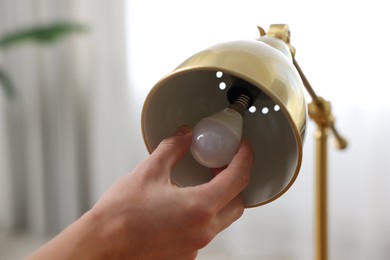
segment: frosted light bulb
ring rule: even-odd
[[[243,118],[244,112],[247,108],[250,100],[246,95],[240,95],[233,104],[229,107],[208,117],[201,119],[195,127],[193,131],[193,141],[190,149],[193,156],[200,164],[210,168],[217,168],[225,166],[230,163],[237,151],[241,141],[243,125]]]

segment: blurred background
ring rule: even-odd
[[[384,0],[363,1],[310,1],[306,0],[288,1],[231,1],[125,0],[100,1],[84,0],[0,0],[0,39],[19,33],[38,33],[30,28],[46,29],[41,37],[32,36],[29,40],[0,45],[0,77],[4,74],[0,94],[0,259],[20,259],[41,245],[76,219],[93,205],[101,195],[116,179],[130,171],[148,155],[141,136],[140,117],[144,99],[151,88],[158,80],[192,54],[219,42],[242,39],[254,39],[258,37],[257,24],[266,29],[273,23],[285,23],[290,26],[293,44],[297,50],[296,58],[317,93],[331,101],[339,130],[349,139],[350,146],[345,152],[334,149],[330,138],[329,159],[329,259],[381,260],[390,259],[390,139],[387,134],[390,120],[389,49],[390,35],[387,31],[390,21]],[[198,259],[243,259],[298,260],[314,258],[314,199],[314,159],[313,138],[315,125],[310,121],[304,151],[302,169],[295,183],[286,194],[274,202],[261,207],[246,210],[242,218],[222,233],[208,246],[200,252]]]

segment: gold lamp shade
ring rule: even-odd
[[[249,139],[254,149],[255,158],[250,183],[242,193],[246,207],[252,207],[262,205],[274,200],[287,191],[296,178],[299,171],[302,159],[302,146],[305,133],[307,117],[303,83],[293,63],[289,44],[281,39],[274,37],[268,33],[255,40],[235,41],[218,44],[196,54],[185,61],[174,70],[159,81],[149,93],[144,104],[142,115],[142,129],[144,141],[149,152],[153,151],[163,139],[169,137],[180,126],[185,124],[193,127],[201,119],[226,108],[238,95],[243,93],[251,97],[251,109],[244,114],[243,138]],[[185,157],[175,168],[171,178],[178,186],[192,186],[207,182],[213,177],[209,169],[201,165],[188,153]]]

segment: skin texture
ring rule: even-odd
[[[183,125],[173,136],[162,141],[156,149],[145,161],[141,163],[129,174],[121,178],[108,189],[94,207],[48,243],[31,255],[28,259],[193,259],[197,256],[198,250],[206,246],[216,235],[234,222],[243,214],[244,208],[240,192],[248,185],[253,161],[252,150],[248,141],[244,140],[232,161],[226,168],[210,170],[214,177],[210,182],[192,187],[179,187],[170,182],[170,174],[176,163],[188,152],[192,138],[192,129]]]

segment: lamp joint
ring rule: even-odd
[[[308,107],[308,111],[310,118],[314,120],[317,124],[318,125],[324,127],[329,127],[332,123],[334,120],[332,115],[331,114],[331,107],[330,102],[327,101],[321,97],[317,97],[319,98],[317,100],[310,103],[309,103]]]
[[[291,35],[289,27],[287,24],[272,24],[269,28],[268,32],[265,34],[271,37],[276,38],[281,40],[287,44],[293,57],[295,56],[296,50],[290,43]],[[262,32],[259,27],[259,30],[262,37]]]
[[[334,117],[331,112],[331,104],[320,96],[316,100],[309,103],[308,108],[308,113],[311,119],[313,119],[319,128],[327,130],[329,129],[333,132],[335,139],[335,146],[339,149],[344,149],[347,147],[347,143],[346,139],[341,136],[338,132],[335,126],[335,121]]]

